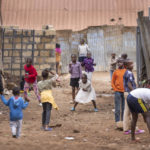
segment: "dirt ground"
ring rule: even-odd
[[[118,149],[127,150],[138,150],[142,149],[143,150],[150,149],[150,137],[147,130],[146,126],[143,122],[141,115],[138,121],[138,126],[146,131],[144,134],[139,135],[135,136],[140,138],[141,143],[135,144],[130,141],[130,135],[124,135],[122,131],[115,130],[114,115],[112,111],[114,107],[114,99],[111,93],[112,93],[110,85],[109,72],[96,72],[93,76],[93,85],[96,91],[97,97],[97,106],[100,112],[94,112],[93,107],[91,103],[84,105],[78,105],[78,106],[75,112],[70,112],[70,109],[73,105],[69,103],[71,99],[71,89],[69,86],[69,75],[62,76],[62,83],[63,87],[58,87],[53,89],[53,95],[57,104],[58,104],[60,111],[52,110],[51,121],[50,125],[53,126],[53,130],[49,132],[43,131],[40,129],[41,125],[41,119],[42,107],[38,106],[38,103],[34,96],[33,100],[30,103],[28,108],[24,111],[24,115],[22,133],[21,138],[17,139],[12,139],[9,124],[9,114],[0,101],[0,150],[39,150],[37,149],[44,150],[50,149],[53,150],[96,150],[114,150]],[[64,137],[73,137],[73,140],[68,140]]]

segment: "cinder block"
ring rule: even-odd
[[[36,43],[40,43],[41,41],[40,37],[35,37],[35,39],[34,39]]]
[[[47,43],[49,44],[45,44],[45,49],[55,49],[55,44],[51,44]]]
[[[17,70],[13,71],[13,75],[18,76],[20,76],[20,71],[15,71]]]
[[[43,70],[47,68],[50,68],[50,65],[48,64],[42,64],[44,65],[40,65],[40,69]]]
[[[37,49],[42,50],[44,49],[44,44],[42,43],[38,44],[35,45],[37,45]]]
[[[21,44],[16,44],[15,47],[17,49],[21,49]]]
[[[14,42],[16,43],[20,43],[21,42],[21,38],[14,38]]]
[[[13,56],[19,57],[20,55],[20,51],[16,51],[18,50],[14,51],[16,50],[13,51]]]
[[[32,49],[32,44],[29,44],[27,47],[27,49]]]
[[[34,51],[34,56],[39,56],[39,51]]]
[[[42,37],[41,40],[42,43],[48,43],[46,42],[51,43],[52,41],[53,40],[49,37]]]
[[[12,68],[17,69],[21,68],[20,67],[20,64],[12,64]]]
[[[54,29],[50,29],[52,30],[45,30],[45,35],[47,36],[52,35],[56,35],[56,30]]]
[[[4,44],[4,49],[12,49],[12,44]]]
[[[5,29],[5,33],[4,31],[5,35],[13,35],[13,30],[11,29]]]
[[[5,38],[4,41],[4,43],[9,43],[9,39],[7,38]]]
[[[32,51],[24,51],[23,54],[24,57],[31,57],[32,55]]]
[[[40,51],[40,56],[49,56],[49,53],[51,52],[47,51],[43,50],[45,51]]]
[[[11,63],[11,57],[5,57],[4,61],[4,65],[6,63]]]
[[[30,39],[29,37],[23,37],[23,41],[24,43],[28,43]]]
[[[8,56],[8,51],[6,49],[4,52],[4,56]]]
[[[44,35],[43,34],[43,30],[35,30],[35,35],[40,36]]]

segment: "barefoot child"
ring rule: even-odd
[[[96,96],[94,88],[92,86],[90,81],[88,80],[87,79],[87,75],[85,74],[82,75],[82,80],[80,80],[79,85],[80,90],[79,91],[76,96],[75,101],[74,107],[70,110],[73,111],[75,111],[75,109],[79,102],[80,103],[87,103],[92,101],[94,107],[94,111],[97,112],[98,110],[96,106],[96,101],[95,103],[96,97]]]
[[[92,74],[94,71],[94,67],[92,67],[96,65],[94,62],[94,60],[95,59],[91,58],[91,52],[88,52],[87,54],[87,58],[85,58],[83,62],[83,66],[85,67],[85,71],[87,75],[89,81],[90,80],[91,82],[92,78]]]
[[[28,92],[31,87],[32,86],[33,86],[34,92],[37,97],[38,101],[39,101],[39,105],[41,105],[40,100],[40,96],[38,92],[37,83],[37,72],[33,65],[32,64],[32,60],[31,58],[27,58],[26,63],[24,67],[25,72],[25,76],[24,79],[25,77],[24,92],[24,96],[26,97],[28,96]]]
[[[50,131],[53,129],[49,128],[50,118],[51,111],[52,107],[56,109],[57,111],[58,107],[57,104],[56,104],[52,95],[52,87],[53,83],[57,80],[58,76],[59,75],[55,75],[56,76],[51,79],[48,79],[49,73],[49,72],[54,75],[54,73],[51,72],[46,69],[42,73],[43,80],[39,82],[38,83],[38,89],[41,95],[41,100],[43,108],[42,121],[42,126],[45,131]]]
[[[22,124],[23,114],[22,109],[24,109],[28,106],[28,102],[24,102],[23,98],[19,96],[20,94],[20,89],[17,87],[16,86],[13,90],[13,95],[15,96],[13,96],[8,100],[7,101],[3,95],[0,95],[2,101],[5,105],[9,107],[10,111],[10,125],[12,133],[13,138],[19,138],[20,136]],[[26,99],[27,101],[27,98]]]
[[[138,117],[138,115],[140,112],[143,116],[144,121],[147,125],[149,132],[150,134],[150,89],[146,88],[138,88],[134,90],[130,92],[130,93],[127,98],[127,102],[130,110],[132,114],[131,131],[131,139],[134,141],[136,141],[135,136],[135,129]]]
[[[75,89],[77,88],[78,91],[79,85],[79,80],[81,79],[82,75],[82,70],[81,65],[78,61],[77,63],[77,58],[75,54],[72,54],[71,57],[72,62],[69,64],[69,73],[71,74],[70,85],[71,87],[72,85],[72,101],[74,104],[75,100]]]

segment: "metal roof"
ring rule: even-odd
[[[28,28],[41,29],[43,25],[49,24],[53,25],[56,30],[72,29],[73,30],[81,30],[90,26],[110,25],[117,24],[123,24],[126,26],[137,26],[136,20],[137,16],[137,11],[144,10],[146,16],[148,13],[148,8],[150,5],[150,0],[2,0],[2,11],[3,25],[16,25],[22,28]]]

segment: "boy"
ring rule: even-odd
[[[110,70],[110,76],[112,81],[112,77],[113,73],[116,69],[117,60],[116,59],[116,55],[117,54],[113,53],[112,52],[111,57]]]
[[[89,81],[93,80],[92,79],[92,74],[94,71],[94,67],[93,66],[97,65],[94,63],[94,59],[92,58],[91,57],[91,52],[88,52],[87,54],[87,58],[84,59],[83,64],[83,65],[85,69],[85,71],[87,75]]]
[[[144,120],[146,124],[147,122],[147,126],[150,134],[150,89],[146,88],[138,88],[134,90],[130,92],[130,93],[127,98],[127,102],[130,110],[132,114],[131,129],[131,140],[136,141],[135,136],[135,129],[138,117],[139,112],[140,113],[144,116],[143,117]]]
[[[77,63],[77,58],[75,54],[72,54],[71,57],[72,62],[69,64],[69,73],[71,74],[70,85],[71,87],[72,85],[72,101],[74,104],[75,100],[75,88],[76,90],[76,87],[78,92],[79,85],[79,81],[82,77],[82,72],[81,65],[78,61]]]
[[[17,87],[16,86],[13,90],[13,95],[15,96],[13,96],[8,100],[7,101],[3,95],[0,95],[2,101],[5,105],[9,107],[10,111],[10,125],[12,133],[13,138],[19,138],[21,131],[22,124],[23,114],[22,109],[24,109],[28,106],[28,102],[23,102],[25,101],[21,98],[23,97],[18,96],[20,95],[20,89]],[[27,97],[26,100],[28,100]]]
[[[124,69],[124,66],[123,61],[124,60],[120,59],[118,61],[118,69],[114,71],[112,78],[112,87],[115,92],[115,118],[116,126],[120,120],[120,104],[121,106],[121,121],[123,121],[124,105],[124,93],[123,78],[125,71],[126,73],[126,69]]]
[[[129,93],[133,90],[136,89],[136,85],[134,75],[132,72],[133,68],[133,61],[130,60],[126,61],[127,69],[127,70],[124,75],[124,86],[125,92]],[[130,134],[131,132],[130,128],[131,128],[130,122],[131,116],[131,114],[129,108],[127,104],[127,102],[125,99],[125,108],[124,113],[123,126],[124,134]],[[145,132],[144,131],[144,130],[137,129],[139,128],[137,126],[136,134],[141,133]]]
[[[49,70],[45,69],[42,73],[43,80],[39,82],[38,83],[38,88],[41,94],[41,100],[43,108],[42,121],[42,128],[46,131],[50,131],[53,129],[49,128],[50,117],[52,106],[57,110],[58,108],[57,104],[56,104],[52,95],[52,86],[53,82],[54,82],[58,79],[58,75],[57,75],[51,79],[48,79],[49,73],[49,72],[54,75],[54,73]]]
[[[32,64],[32,60],[31,58],[27,58],[26,63],[24,67],[25,72],[25,76],[24,79],[25,77],[24,92],[24,96],[27,97],[27,94],[29,90],[31,87],[32,86],[33,86],[34,92],[37,97],[38,101],[39,101],[39,105],[42,106],[42,104],[40,102],[40,96],[38,92],[37,83],[37,74],[36,70]]]

